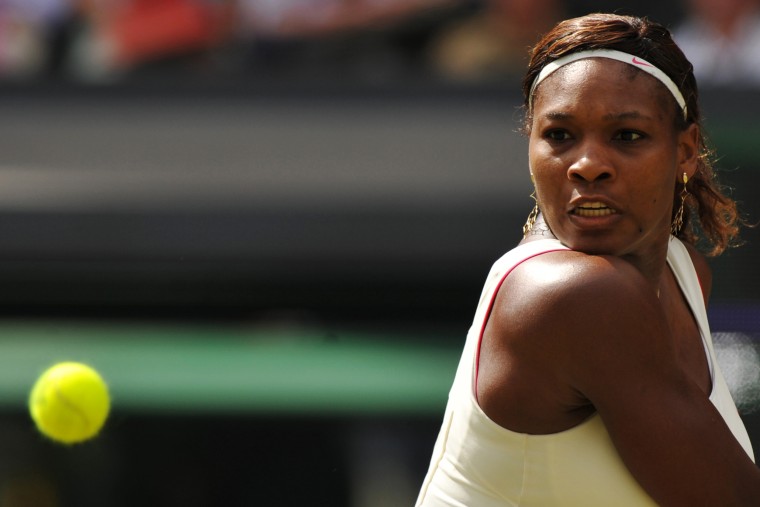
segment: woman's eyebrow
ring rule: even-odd
[[[546,119],[553,120],[561,120],[570,119],[574,117],[572,114],[562,111],[551,111],[541,115],[541,117]]]

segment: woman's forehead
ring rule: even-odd
[[[669,92],[666,87],[655,78],[628,64],[604,58],[587,58],[570,63],[557,70],[540,83],[535,92],[534,105],[534,115],[538,109],[546,106],[563,104],[581,98],[586,100],[607,98],[624,102],[633,102],[658,108],[667,108]]]

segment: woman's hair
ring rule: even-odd
[[[698,242],[703,242],[707,254],[712,256],[719,255],[728,247],[738,244],[739,226],[744,224],[739,216],[735,201],[726,195],[716,179],[713,167],[712,152],[708,147],[703,132],[701,115],[698,100],[698,90],[692,66],[664,26],[645,18],[599,13],[562,21],[546,34],[532,49],[528,69],[523,81],[524,104],[526,109],[526,130],[530,130],[532,115],[530,108],[530,94],[532,83],[545,65],[565,55],[585,50],[610,49],[622,51],[639,57],[653,64],[670,77],[678,87],[685,99],[688,116],[684,121],[683,113],[674,102],[675,129],[684,130],[693,123],[699,127],[698,149],[699,153],[697,171],[687,184],[689,193],[684,207],[683,226],[678,233],[678,237],[696,246]],[[682,185],[677,183],[674,188],[673,219],[680,205]]]

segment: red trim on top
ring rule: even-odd
[[[706,307],[707,306],[707,302],[705,292],[698,272],[694,269],[695,274],[700,288],[700,293],[702,296],[703,301],[703,305]],[[693,261],[692,264],[693,266]]]
[[[475,399],[479,405],[478,394],[478,382],[479,368],[480,352],[482,341],[486,326],[490,317],[495,301],[500,289],[508,275],[517,267],[526,261],[538,256],[548,253],[560,251],[566,251],[569,249],[563,248],[558,248],[539,252],[531,255],[521,260],[510,268],[502,277],[499,281],[491,297],[487,311],[482,323],[477,345],[476,350],[474,382],[473,386]]]

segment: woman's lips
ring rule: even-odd
[[[600,202],[588,202],[575,207],[571,210],[571,214],[583,217],[600,217],[612,215],[616,213],[615,209],[611,208],[605,204]]]

